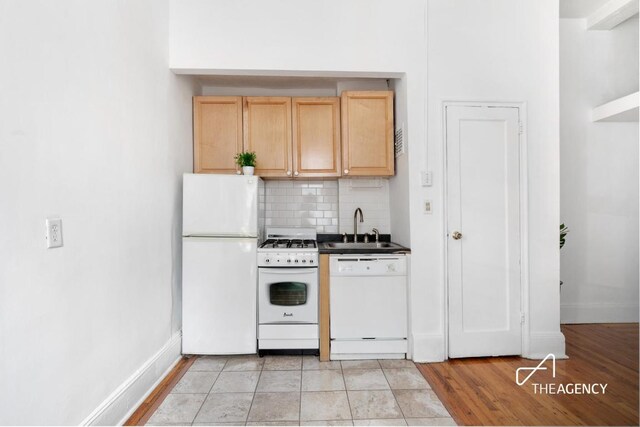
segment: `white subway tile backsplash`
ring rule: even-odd
[[[265,181],[266,196],[265,203],[267,225],[276,226],[307,226],[316,227],[318,233],[336,233],[338,222],[338,196],[337,192],[338,184],[336,180],[315,180],[309,181],[303,180]],[[324,194],[328,190],[329,195]]]
[[[381,233],[390,234],[390,223],[389,188],[388,179],[376,178],[374,179],[354,179],[352,184],[352,179],[338,179],[338,202],[339,233],[345,232],[349,233],[353,233],[353,218],[356,208],[360,207],[363,212],[364,222],[357,225],[360,233],[370,232],[373,228],[377,228]]]
[[[269,226],[305,226],[316,227],[317,233],[352,233],[354,211],[358,206],[363,210],[365,221],[359,224],[359,231],[369,233],[373,227],[378,228],[381,233],[390,233],[389,190],[387,179],[359,179],[354,184],[350,178],[337,180],[333,179],[317,180],[269,180],[265,182],[265,198],[259,201],[265,206],[265,224]]]

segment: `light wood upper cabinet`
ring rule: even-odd
[[[293,172],[291,146],[292,142],[291,135],[291,97],[245,97],[243,110],[244,124],[244,151],[255,151],[257,158],[255,174],[264,177],[285,177],[292,176]]]
[[[337,177],[341,175],[340,111],[340,97],[300,97],[292,99],[293,159],[293,173],[295,177]]]
[[[392,176],[394,172],[393,121],[393,91],[344,91],[341,95],[341,108],[343,176]]]
[[[242,133],[242,97],[199,96],[194,98],[193,103],[194,138],[194,173],[236,173],[237,169],[234,159],[235,154],[241,151],[243,146]]]

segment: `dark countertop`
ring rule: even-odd
[[[397,245],[400,247],[388,248],[377,248],[373,249],[353,248],[331,248],[326,246],[325,243],[338,243],[343,242],[341,234],[317,234],[318,248],[320,254],[377,254],[410,253],[411,249],[400,245]],[[388,234],[379,234],[379,242],[391,242],[390,235]],[[358,242],[364,242],[364,234],[358,234]],[[375,236],[369,235],[370,242],[375,242]],[[352,242],[353,234],[349,235],[348,234],[349,242]]]

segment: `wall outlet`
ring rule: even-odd
[[[424,214],[431,214],[433,213],[433,209],[432,202],[431,200],[424,200],[423,205],[423,210]]]
[[[51,248],[62,247],[63,245],[62,224],[62,220],[59,218],[55,218],[51,219],[46,219],[46,232],[47,248]]]

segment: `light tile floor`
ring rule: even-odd
[[[261,358],[254,356],[216,357],[197,359],[148,421],[147,425],[345,425],[456,425],[449,414],[413,363],[407,360],[376,360],[319,362],[316,356],[268,356]]]

